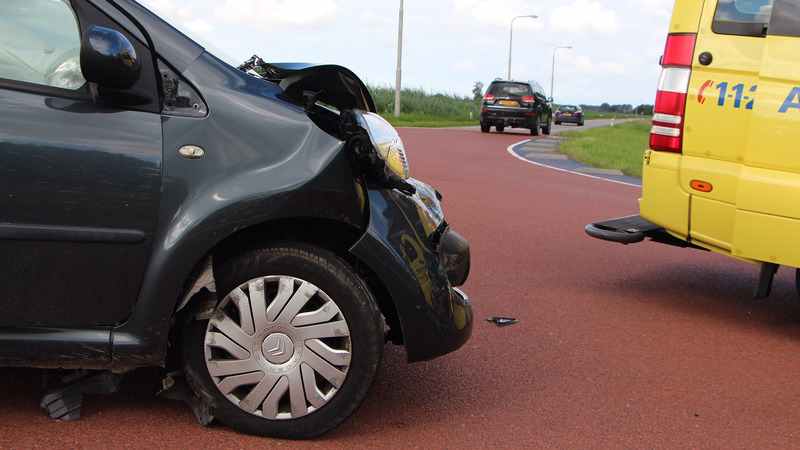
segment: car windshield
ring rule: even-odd
[[[560,106],[559,109],[560,110],[563,112],[573,112],[577,110],[578,109],[574,106],[570,105],[563,105],[565,106]]]
[[[531,96],[531,90],[529,85],[518,83],[494,83],[491,87],[490,94],[497,96],[518,97],[527,97]]]

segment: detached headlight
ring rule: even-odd
[[[360,125],[367,131],[375,151],[380,159],[384,162],[385,166],[384,170],[386,175],[391,178],[402,181],[409,179],[409,165],[406,157],[402,140],[395,129],[385,120],[377,114],[364,111],[353,111],[358,120]]]

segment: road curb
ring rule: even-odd
[[[568,138],[559,136],[544,136],[519,142],[508,147],[509,153],[522,160],[535,164],[559,170],[571,172],[581,175],[633,186],[641,187],[641,179],[625,175],[620,170],[600,169],[576,161],[562,154],[556,152],[558,145]]]

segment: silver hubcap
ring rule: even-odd
[[[251,280],[230,292],[213,313],[205,335],[205,358],[209,374],[221,393],[237,406],[250,413],[272,419],[289,419],[304,416],[320,408],[333,397],[344,381],[351,361],[351,341],[348,326],[335,302],[316,286],[303,280],[285,276],[270,276]]]

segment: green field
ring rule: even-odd
[[[401,93],[401,112],[400,117],[394,118],[395,88],[369,86],[369,90],[372,95],[376,105],[377,112],[394,126],[423,127],[441,127],[478,125],[481,104],[481,100],[464,98],[453,95],[427,93],[422,89],[403,89]]]
[[[599,168],[620,170],[627,175],[641,178],[644,151],[649,148],[649,141],[650,121],[642,119],[606,127],[596,128],[584,131],[572,131],[559,134],[570,138],[563,141],[557,151],[585,164]]]

